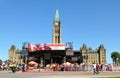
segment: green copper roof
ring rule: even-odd
[[[55,21],[60,21],[59,13],[58,9],[56,10]]]

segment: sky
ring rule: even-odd
[[[22,42],[29,42],[33,44],[40,43],[51,43],[52,41],[52,33],[53,23],[55,16],[56,8],[57,10],[58,8],[60,17],[62,29],[62,43],[70,42],[74,42],[73,43],[74,50],[80,50],[80,46],[81,48],[84,43],[88,46],[86,47],[90,47],[94,50],[100,46],[100,44],[103,44],[106,49],[106,54],[107,63],[112,63],[111,54],[114,51],[120,52],[120,24],[120,0],[0,0],[0,59],[4,60],[8,59],[8,52],[12,44],[16,46],[16,48],[22,49]]]

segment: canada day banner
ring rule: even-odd
[[[65,50],[67,46],[66,44],[62,44],[60,43],[56,44],[50,43],[51,44],[46,43],[42,45],[37,45],[39,44],[34,45],[29,43],[28,46],[28,51],[30,52],[42,50]]]

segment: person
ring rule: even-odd
[[[53,64],[53,71],[55,71],[55,64]]]
[[[61,65],[61,71],[64,71],[64,65]]]
[[[22,64],[22,72],[25,72],[25,64]]]
[[[58,71],[58,64],[56,64],[55,67],[55,71]]]
[[[98,63],[97,62],[96,69],[96,73],[99,74],[100,67]]]
[[[96,65],[97,64],[93,63],[93,74],[96,74]]]
[[[100,71],[103,71],[103,64],[101,64],[100,69]]]
[[[38,69],[40,70],[38,70],[40,73],[41,66],[40,62],[38,65]]]
[[[16,71],[16,64],[14,62],[11,66],[11,69],[14,74]]]

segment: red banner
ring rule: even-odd
[[[33,51],[42,50],[42,46],[40,45],[36,45],[28,44],[28,49],[29,51]]]

